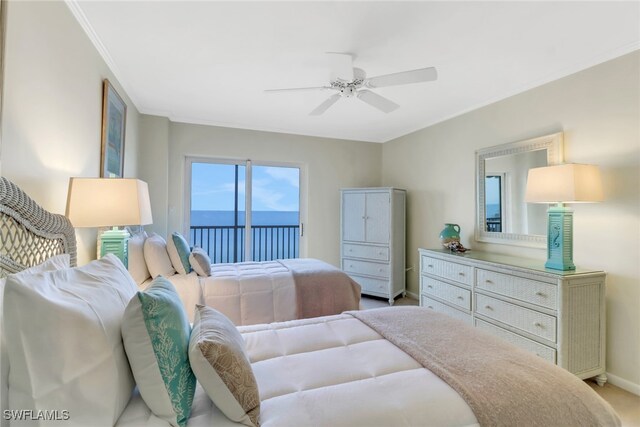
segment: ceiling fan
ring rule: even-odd
[[[353,58],[352,54],[329,52],[328,54],[331,72],[328,86],[275,89],[265,90],[265,92],[283,92],[329,90],[336,92],[309,113],[309,115],[320,115],[342,98],[350,98],[354,97],[385,113],[389,113],[399,108],[398,104],[370,90],[376,88],[432,81],[437,80],[437,70],[432,67],[400,72],[368,78],[364,70],[353,67]]]

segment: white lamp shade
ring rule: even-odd
[[[70,178],[66,211],[66,215],[75,227],[104,227],[113,226],[144,225],[153,223],[147,183],[138,179],[120,178]]]
[[[594,202],[603,201],[603,194],[602,183],[599,169],[596,165],[576,164],[564,164],[560,165],[529,169],[526,190],[525,201],[532,203],[561,203]]]

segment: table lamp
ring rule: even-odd
[[[557,270],[574,270],[575,266],[573,262],[573,210],[565,206],[564,203],[598,202],[603,200],[603,194],[600,173],[598,167],[594,165],[576,164],[564,164],[530,169],[528,173],[525,201],[531,203],[558,203],[548,208],[547,236],[547,260],[544,267]]]
[[[127,245],[130,234],[127,229],[119,229],[120,226],[145,225],[153,223],[147,183],[138,179],[120,178],[70,178],[66,211],[66,215],[75,227],[113,227],[99,234],[98,243],[98,251],[100,258],[108,253],[114,253],[127,267],[128,263],[128,254]]]

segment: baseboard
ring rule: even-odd
[[[606,374],[608,379],[607,381],[613,385],[625,390],[636,395],[640,396],[640,384],[636,384],[632,382],[615,375],[611,374],[607,372]]]
[[[417,294],[410,292],[407,291],[407,296],[413,299],[418,300],[419,300],[419,298]]]

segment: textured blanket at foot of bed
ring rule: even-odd
[[[421,307],[395,307],[347,313],[357,318],[404,351],[447,383],[465,399],[482,426],[620,426],[620,420],[614,410],[588,386],[576,376],[530,353],[513,346],[451,317]]]

